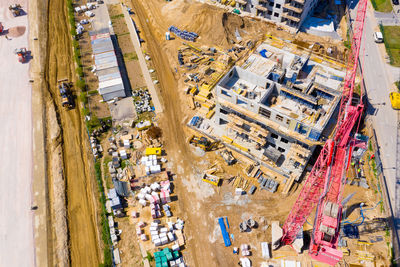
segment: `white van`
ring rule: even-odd
[[[373,34],[375,42],[378,43],[382,43],[383,41],[383,36],[381,32],[376,32]]]

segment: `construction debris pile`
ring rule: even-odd
[[[150,112],[154,110],[154,108],[152,105],[151,101],[151,97],[147,88],[143,90],[141,89],[132,91],[132,95],[134,99],[134,104],[136,109],[136,113],[141,114],[145,112]]]

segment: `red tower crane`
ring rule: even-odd
[[[368,0],[359,0],[351,46],[351,50],[348,59],[339,113],[335,132],[332,139],[328,140],[322,149],[319,156],[298,197],[283,227],[283,236],[281,240],[281,244],[286,245],[292,244],[297,235],[314,208],[317,206],[310,248],[310,253],[312,258],[331,265],[335,265],[343,257],[343,253],[337,248],[342,210],[341,199],[342,201],[342,190],[346,180],[346,172],[351,160],[352,149],[354,144],[353,140],[350,135],[354,127],[361,116],[363,109],[362,96],[361,94],[359,104],[353,105],[353,93],[358,64],[358,58],[360,50],[367,4]]]

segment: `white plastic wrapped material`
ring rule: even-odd
[[[138,199],[145,199],[145,194],[142,193],[138,193],[137,196]]]
[[[136,232],[139,237],[142,233],[142,229],[138,228],[137,230],[136,228]]]
[[[153,200],[153,198],[151,194],[146,194],[145,196],[146,200],[151,201]]]
[[[149,186],[147,186],[144,188],[146,193],[149,194],[150,194],[152,190],[151,189]]]
[[[147,161],[144,163],[146,167],[149,167],[153,165],[152,162],[153,161]]]
[[[240,249],[243,250],[248,250],[249,249],[249,245],[247,244],[241,244]]]
[[[143,234],[140,236],[140,237],[142,241],[147,241],[148,239],[147,235]]]
[[[183,225],[178,223],[175,224],[175,229],[182,230],[183,229]]]
[[[153,160],[152,163],[153,166],[156,166],[157,164],[157,160]]]
[[[149,225],[152,227],[154,226],[158,227],[159,224],[157,222],[153,222]]]
[[[160,198],[157,192],[152,192],[151,196],[152,195],[153,196],[155,203],[158,203],[156,204],[160,203]]]
[[[157,239],[152,242],[156,245],[154,246],[161,246],[162,244],[161,240],[159,239]]]
[[[131,211],[131,216],[134,218],[138,218],[139,216],[138,217],[138,212],[134,211]]]
[[[164,245],[168,243],[168,238],[167,237],[163,237],[161,238],[160,239],[162,244]]]
[[[168,238],[171,242],[175,240],[174,234],[173,234],[170,232],[167,233]]]
[[[177,244],[176,244],[172,246],[172,250],[177,251],[181,250],[180,249],[180,246]]]
[[[158,231],[156,230],[152,230],[154,231],[150,231],[150,233],[153,237],[153,235],[158,235]]]
[[[151,235],[151,239],[153,243],[154,241],[155,240],[159,239],[159,235]]]
[[[160,190],[161,186],[156,182],[152,184],[150,185],[152,186],[150,186],[153,191],[157,191]]]
[[[240,262],[242,267],[251,267],[252,265],[250,259],[246,258],[240,258]]]
[[[158,226],[150,226],[149,230],[152,231],[157,231],[158,230]]]
[[[147,204],[146,200],[142,199],[140,199],[139,202],[139,204],[143,205],[141,206],[146,206]]]
[[[141,228],[145,227],[145,223],[142,221],[141,221],[137,223],[137,225],[140,229]]]
[[[156,165],[154,166],[150,166],[150,172],[153,174],[162,172],[161,171],[161,167],[160,165]]]
[[[160,229],[160,233],[167,233],[168,232],[168,228],[164,227],[163,227],[161,228]]]
[[[167,234],[165,233],[161,233],[159,234],[160,238],[168,237],[167,236]]]
[[[141,161],[144,165],[145,163],[146,162],[148,161],[148,157],[147,156],[143,156],[141,159]]]
[[[242,250],[241,253],[242,251],[242,256],[249,256],[250,254],[249,250]]]

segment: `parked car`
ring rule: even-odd
[[[373,37],[374,35],[374,39],[376,43],[382,43],[383,41],[383,34],[380,32],[374,32]]]

